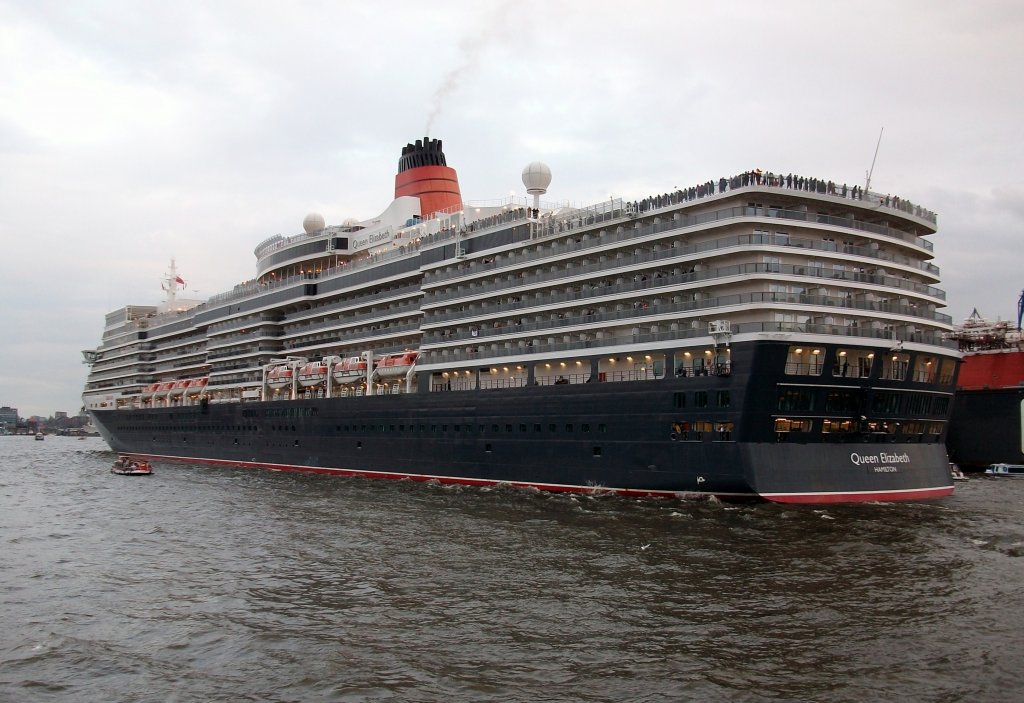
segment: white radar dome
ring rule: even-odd
[[[547,192],[547,188],[552,180],[552,176],[550,168],[544,163],[537,161],[529,164],[523,169],[522,176],[523,182],[526,187],[529,194],[539,195]]]
[[[323,216],[317,213],[310,213],[303,219],[303,226],[304,230],[307,234],[311,234],[322,231],[325,227],[325,220]]]

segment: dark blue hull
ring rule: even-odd
[[[161,459],[388,478],[404,478],[479,485],[506,483],[558,491],[601,491],[654,496],[711,495],[728,498],[760,498],[784,502],[825,503],[847,501],[921,499],[947,496],[953,489],[941,436],[907,437],[866,432],[843,435],[812,433],[781,434],[774,431],[776,381],[783,383],[789,379],[757,374],[753,347],[733,350],[734,361],[752,372],[725,376],[448,392],[429,392],[369,397],[264,402],[93,412],[103,437],[115,451]],[[696,388],[730,393],[729,407],[678,407],[681,397]],[[870,381],[847,381],[849,387],[867,389]],[[835,385],[819,379],[822,394]],[[771,359],[770,344],[759,355]]]

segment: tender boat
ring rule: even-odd
[[[152,475],[153,471],[149,462],[122,455],[117,458],[114,462],[111,469],[111,473],[119,475],[136,476],[147,476]]]
[[[358,356],[343,359],[334,366],[333,377],[336,382],[344,384],[353,383],[360,380],[365,380],[366,376],[367,364],[365,359]]]
[[[1003,463],[997,463],[989,466],[984,472],[986,476],[1019,478],[1024,477],[1024,465]]]
[[[278,390],[291,385],[293,374],[293,370],[287,366],[282,365],[271,369],[267,375],[267,385],[272,389]]]
[[[377,374],[382,378],[392,378],[406,375],[411,368],[415,365],[418,354],[416,351],[407,351],[400,353],[387,355],[380,359],[376,367]]]
[[[35,440],[38,441],[43,441],[44,437],[43,433],[36,433],[35,436]]]

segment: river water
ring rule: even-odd
[[[1024,695],[1024,480],[973,478],[943,502],[814,508],[551,495],[515,489],[482,489],[156,463],[154,477],[121,477],[108,473],[114,456],[99,439],[2,437],[0,446],[0,701],[668,701],[1020,701]]]

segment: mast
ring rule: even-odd
[[[172,257],[168,270],[161,279],[161,286],[166,294],[165,308],[168,310],[174,309],[176,298],[177,289],[179,285],[184,288],[186,284],[177,272],[175,259]]]
[[[881,141],[884,130],[884,125],[881,129],[870,169],[866,174],[866,179],[865,192],[869,192],[871,180]]]

